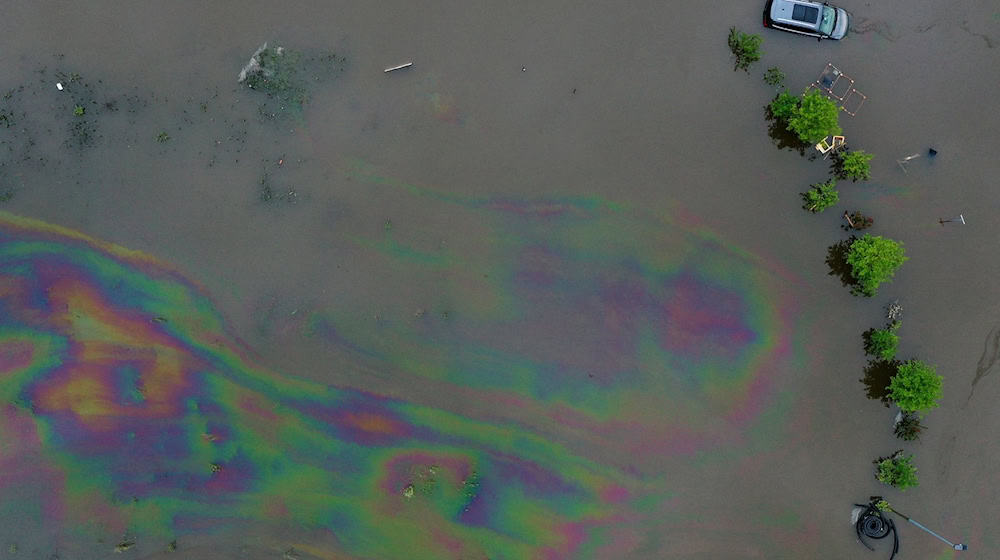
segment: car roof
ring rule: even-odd
[[[774,0],[771,9],[771,19],[773,20],[818,30],[821,17],[823,5],[819,3],[794,0]]]

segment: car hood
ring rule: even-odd
[[[837,8],[837,20],[836,25],[830,36],[833,39],[841,39],[847,34],[849,26],[849,15],[847,11],[842,8]]]

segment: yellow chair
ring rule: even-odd
[[[815,149],[821,153],[825,155],[832,150],[834,146],[828,142],[827,138],[824,138],[821,142],[815,145]]]

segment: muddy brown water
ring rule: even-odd
[[[0,208],[153,254],[202,284],[259,361],[275,371],[404,398],[480,418],[500,414],[481,402],[464,402],[394,361],[351,350],[296,328],[295,314],[318,309],[348,309],[353,314],[400,320],[450,312],[441,277],[360,243],[389,230],[425,254],[442,249],[471,262],[489,245],[490,230],[448,201],[601,198],[659,215],[681,215],[795,278],[779,290],[795,310],[794,359],[781,362],[774,420],[706,452],[632,459],[658,500],[632,529],[628,558],[868,558],[849,524],[850,504],[880,493],[902,511],[971,549],[957,554],[911,526],[900,526],[904,558],[1000,557],[995,463],[1000,459],[996,333],[1000,326],[997,245],[997,155],[1000,7],[985,1],[924,2],[842,3],[856,18],[846,41],[822,42],[760,29],[760,2],[682,3],[348,3],[17,3],[3,8],[0,90],[28,86],[17,105],[34,124],[31,146],[7,157],[0,180],[11,196]],[[763,108],[773,92],[759,77],[768,65],[782,68],[793,91],[814,81],[828,61],[851,76],[868,99],[855,117],[840,117],[849,146],[874,153],[871,182],[841,185],[841,205],[819,216],[803,212],[798,193],[827,175],[827,161],[776,148],[766,133]],[[893,411],[865,397],[861,332],[882,322],[885,302],[898,298],[904,307],[901,354],[928,360],[945,378],[944,399],[925,421],[929,429],[918,443],[902,443],[890,433]],[[301,49],[335,51],[349,60],[343,73],[317,84],[301,116],[261,121],[234,77],[251,52],[266,39]],[[874,299],[853,298],[824,264],[827,247],[845,237],[838,218],[844,209],[860,209],[876,218],[871,232],[903,241],[910,259]],[[268,526],[259,545],[238,534],[192,535],[173,557],[281,557],[281,529]],[[99,105],[114,91],[116,110],[86,106],[94,130],[76,129],[55,86],[57,72],[78,72]],[[872,480],[870,461],[901,447],[915,454],[921,486],[899,493]],[[764,58],[748,73],[734,72],[724,39],[731,24],[763,35]],[[6,518],[3,538],[21,540],[18,556],[49,558],[45,529]],[[591,324],[516,346],[529,353],[589,340]],[[626,467],[610,446],[578,451],[609,466]],[[939,155],[912,160],[903,173],[895,160],[934,147]],[[382,68],[413,60],[414,67],[386,76]],[[261,202],[261,180],[269,180],[276,198]],[[289,528],[296,542],[309,541],[309,528]],[[962,213],[968,225],[937,223]],[[373,340],[360,321],[355,340]],[[415,196],[402,185],[416,186],[433,194]],[[80,558],[102,555],[81,547]]]

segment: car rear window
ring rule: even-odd
[[[797,4],[793,6],[792,19],[803,22],[810,23],[816,23],[818,18],[819,12],[818,8]]]

